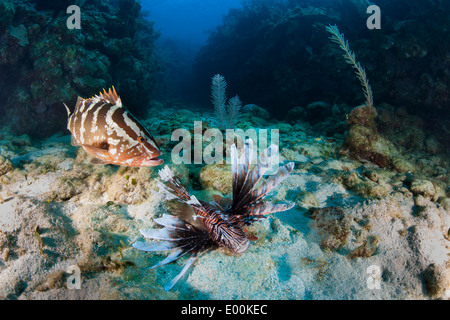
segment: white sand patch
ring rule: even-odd
[[[0,205],[0,231],[5,232],[11,232],[17,230],[20,226],[20,221],[15,210],[18,200],[16,199],[12,199],[10,200],[5,202],[1,204]]]

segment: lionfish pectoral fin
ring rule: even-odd
[[[172,253],[164,259],[159,262],[151,267],[147,268],[150,269],[154,269],[172,262],[178,259],[186,254],[187,253],[180,249],[178,249]]]
[[[292,208],[295,204],[296,203],[291,202],[287,203],[273,204],[269,202],[262,202],[257,205],[253,207],[251,207],[249,211],[249,215],[254,216],[263,216],[268,214],[273,213],[284,211],[286,211]]]
[[[173,229],[178,229],[186,231],[190,231],[190,229],[186,227],[186,223],[175,216],[168,214],[164,214],[159,218],[154,218],[153,220],[158,224],[165,227]]]
[[[192,255],[188,260],[186,264],[178,275],[169,282],[164,288],[165,291],[170,291],[172,288],[178,281],[186,272],[196,259],[197,257],[197,255]]]
[[[178,239],[173,239],[167,228],[160,228],[158,229],[141,229],[140,232],[145,238],[150,239],[158,240],[171,241],[175,241]]]
[[[158,242],[138,241],[134,243],[133,242],[132,247],[139,250],[148,252],[159,251],[165,251],[169,250],[174,249],[174,245],[169,242],[163,241],[165,242]]]
[[[294,167],[294,162],[290,162],[285,165],[279,168],[276,173],[267,178],[257,189],[253,190],[254,199],[257,200],[262,198],[274,188],[283,181],[287,178],[292,171]]]
[[[181,278],[198,255],[207,249],[209,242],[209,236],[207,231],[198,229],[191,224],[172,215],[164,214],[162,217],[153,219],[155,222],[164,227],[159,229],[144,229],[140,230],[141,234],[148,239],[158,240],[156,241],[137,241],[132,246],[139,250],[148,252],[174,250],[170,255],[150,268],[153,269],[164,265],[170,263],[187,254],[191,255],[181,272],[164,287],[166,291],[170,290],[180,278]]]
[[[158,189],[159,187],[158,193],[162,195],[165,200],[177,200],[192,207],[193,208],[202,212],[206,210],[201,203],[194,195],[190,195],[188,191],[184,187],[179,180],[173,173],[167,165],[158,171],[158,172],[163,182],[157,181]]]

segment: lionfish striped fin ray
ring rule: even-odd
[[[187,262],[179,274],[170,281],[164,288],[165,291],[170,291],[172,288],[178,281],[186,272],[196,259],[197,257],[196,253],[195,255],[193,254],[188,260]]]
[[[192,207],[194,209],[203,213],[207,211],[204,207],[204,204],[197,199],[194,195],[190,195],[178,179],[173,173],[167,165],[158,171],[161,178],[165,183],[158,181],[157,184],[159,188],[158,193],[162,195],[167,200],[177,200]]]
[[[160,177],[165,183],[165,184],[158,181],[159,192],[170,199],[177,199],[185,203],[193,198],[191,196],[170,169],[167,165],[158,171]]]
[[[255,201],[262,198],[280,183],[286,179],[292,171],[294,167],[294,164],[295,163],[291,162],[279,168],[275,174],[265,179],[261,186],[260,186],[253,191],[253,193]]]
[[[250,174],[251,178],[251,181],[255,186],[265,173],[270,167],[276,156],[278,152],[278,146],[274,144],[271,144],[260,156],[258,162],[252,169]]]
[[[142,235],[147,238],[156,240],[158,241],[137,241],[132,246],[136,249],[149,252],[152,251],[162,251],[175,250],[164,259],[153,266],[150,269],[159,267],[174,261],[187,254],[191,255],[182,271],[166,286],[166,290],[170,290],[183,275],[198,255],[204,251],[211,244],[207,231],[201,230],[191,224],[172,215],[164,214],[162,217],[153,219],[156,223],[164,227],[160,229],[146,229],[140,230]]]
[[[175,229],[185,230],[189,231],[189,230],[186,226],[185,228],[185,223],[181,220],[174,216],[169,214],[164,214],[159,218],[154,218],[153,220],[158,224],[165,227]]]
[[[288,202],[290,203],[273,204],[270,202],[259,202],[253,206],[249,207],[248,212],[249,215],[254,216],[260,216],[262,217],[267,214],[272,213],[284,211],[291,209],[295,204],[296,203]]]
[[[147,268],[150,269],[154,269],[161,266],[165,265],[174,261],[186,254],[188,252],[185,252],[181,249],[177,249],[177,250],[173,252],[164,259],[160,261],[151,267]]]
[[[137,249],[143,251],[149,252],[156,251],[165,251],[170,250],[175,248],[174,244],[171,243],[166,241],[162,242],[136,241],[138,242],[133,243],[132,246]]]
[[[236,177],[233,174],[233,179],[236,179],[239,190],[235,196],[233,191],[233,200],[232,211],[238,214],[247,206],[254,202],[256,200],[252,191],[255,186],[263,176],[267,170],[268,170],[276,156],[279,148],[275,145],[270,145],[261,155],[259,160],[257,164],[250,170],[250,163],[241,175]],[[243,186],[239,187],[240,183]]]
[[[248,178],[250,173],[249,168],[250,167],[253,154],[253,142],[251,139],[247,139],[244,145],[244,149],[240,158],[237,153],[237,149],[235,143],[231,147],[232,175],[233,179],[232,185],[233,191],[233,199],[236,199],[241,193],[245,192],[244,189],[251,187],[251,183],[248,183]]]
[[[173,194],[174,191],[166,186],[165,184],[158,180],[157,181],[158,191],[156,191],[152,190],[152,192],[163,197],[164,200],[170,200],[179,199],[179,197]]]

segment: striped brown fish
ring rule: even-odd
[[[157,251],[174,250],[171,254],[151,268],[155,268],[174,261],[184,255],[190,254],[190,257],[181,272],[165,286],[165,290],[170,290],[183,275],[201,253],[211,248],[218,247],[224,247],[236,254],[241,254],[248,250],[251,242],[255,237],[247,234],[244,227],[260,219],[265,218],[267,214],[291,209],[294,204],[273,204],[262,199],[292,172],[294,166],[292,162],[280,167],[276,173],[263,181],[257,188],[255,187],[272,163],[278,151],[277,145],[272,145],[261,155],[258,163],[250,170],[253,151],[253,143],[250,139],[245,142],[243,154],[238,158],[236,146],[232,145],[231,149],[233,198],[229,199],[218,196],[210,203],[199,200],[194,196],[189,194],[167,166],[160,170],[159,174],[164,183],[158,180],[159,192],[168,200],[175,199],[190,206],[195,213],[194,218],[197,224],[191,223],[172,215],[165,214],[161,217],[153,220],[165,228],[141,230],[141,234],[146,238],[160,241],[138,241],[133,244],[134,248],[144,251]]]
[[[88,99],[78,98],[74,112],[70,112],[69,108],[65,105],[68,115],[68,123],[67,127],[72,134],[72,144],[81,146],[88,153],[95,157],[93,162],[100,164],[113,164],[137,167],[154,166],[162,164],[164,160],[156,158],[161,154],[160,150],[153,137],[123,106],[120,98],[114,88]]]

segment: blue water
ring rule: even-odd
[[[222,22],[222,17],[227,13],[230,8],[238,8],[242,7],[241,0],[178,0],[143,0],[142,5],[143,9],[150,11],[150,19],[155,21],[155,28],[161,30],[161,35],[160,42],[168,39],[182,42],[184,45],[196,50],[206,42],[210,31]]]

